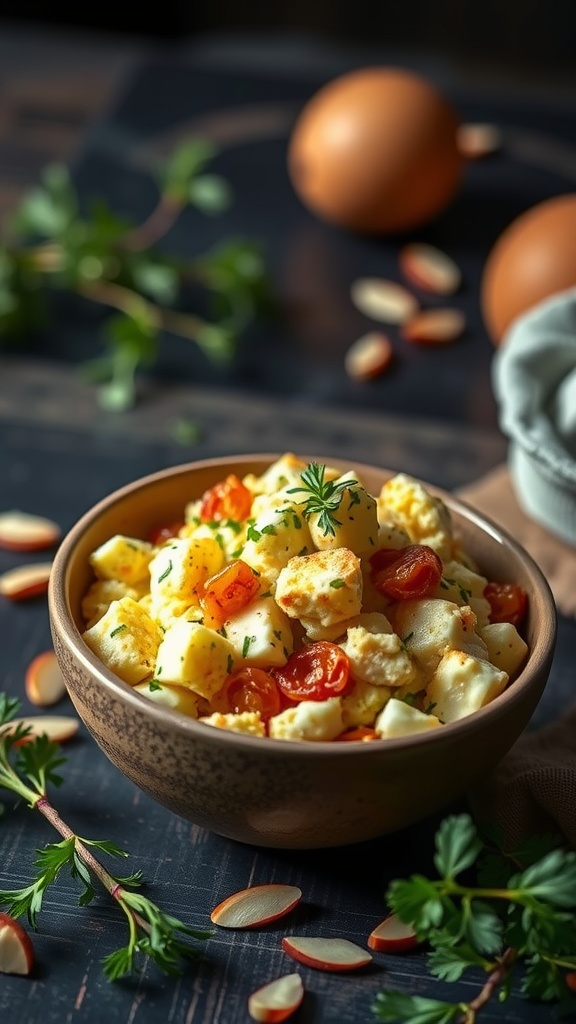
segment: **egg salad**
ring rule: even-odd
[[[430,731],[474,713],[501,694],[526,659],[528,647],[520,632],[527,605],[526,594],[518,584],[489,581],[463,549],[443,500],[405,472],[388,478],[377,495],[370,494],[356,472],[304,461],[286,452],[259,475],[230,476],[183,506],[180,522],[160,525],[149,538],[114,535],[89,555],[94,578],[82,600],[85,643],[112,672],[147,698],[217,728],[283,741],[376,741]]]

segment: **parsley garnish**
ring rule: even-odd
[[[300,475],[303,485],[289,489],[288,493],[306,492],[309,496],[304,503],[303,514],[308,521],[313,517],[318,517],[318,525],[324,536],[335,536],[335,527],[342,524],[334,514],[340,508],[344,491],[348,490],[354,485],[358,483],[355,479],[349,479],[338,481],[325,481],[325,466],[314,463],[310,463]]]
[[[113,629],[110,633],[110,637],[113,638],[128,628],[126,624],[120,624],[120,625]]]
[[[340,578],[336,578],[338,579],[331,580],[329,586],[334,589],[340,589],[345,586],[344,580]]]
[[[490,838],[481,838],[468,814],[446,817],[437,831],[434,864],[439,876],[435,880],[419,875],[391,882],[386,895],[387,907],[413,926],[419,938],[429,944],[428,965],[433,976],[447,982],[458,981],[469,968],[485,971],[488,980],[471,1002],[447,1002],[390,990],[379,992],[371,1009],[379,1021],[430,1024],[472,1024],[493,995],[504,1001],[512,987],[514,972],[521,968],[521,991],[528,999],[553,1000],[566,995],[565,973],[576,970],[576,852],[562,849],[559,837],[539,837],[512,854],[504,854]],[[476,884],[470,884],[470,869],[476,869]]]
[[[152,692],[158,691],[162,689],[162,687],[160,683],[159,683],[157,679],[153,679],[149,681],[149,690]]]

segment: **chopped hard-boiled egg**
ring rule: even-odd
[[[497,697],[521,668],[529,650],[519,628],[510,621],[494,622],[487,579],[463,548],[445,503],[417,480],[401,472],[387,480],[376,497],[370,494],[357,471],[308,463],[289,452],[274,461],[262,475],[231,476],[195,499],[187,498],[157,542],[117,534],[99,546],[88,558],[94,575],[82,599],[86,643],[110,670],[149,699],[211,727],[262,739],[330,742],[357,729],[383,740],[435,730],[475,712]]]

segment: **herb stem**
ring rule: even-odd
[[[473,1024],[477,1014],[489,1001],[497,988],[501,985],[517,958],[517,952],[509,947],[499,959],[497,965],[491,972],[482,988],[478,994],[471,1002],[467,1004],[463,1015],[460,1019],[459,1024]]]
[[[76,285],[76,290],[85,297],[97,302],[111,306],[138,320],[145,319],[156,329],[162,328],[195,341],[198,333],[205,325],[203,320],[197,317],[160,307],[126,287],[112,282],[100,280],[89,284]]]
[[[164,237],[176,221],[183,209],[184,204],[171,196],[163,195],[146,220],[125,235],[121,243],[124,249],[133,252],[141,252],[151,247]]]
[[[151,929],[147,921],[129,907],[126,902],[127,893],[122,886],[106,869],[61,817],[58,812],[45,796],[41,796],[36,800],[35,807],[64,839],[73,839],[75,851],[111,896],[117,901],[124,911],[130,923],[130,932],[134,934],[136,925],[149,934]]]

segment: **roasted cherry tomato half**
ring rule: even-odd
[[[148,536],[148,541],[155,546],[159,546],[166,542],[166,541],[178,536],[180,530],[184,525],[183,521],[177,521],[172,523],[159,526],[151,530]]]
[[[230,712],[238,714],[245,712],[259,712],[264,722],[281,712],[282,706],[281,694],[274,678],[266,671],[257,667],[245,666],[229,675],[222,692],[222,697]]]
[[[251,568],[243,561],[239,559],[226,565],[222,570],[210,577],[199,587],[198,594],[199,601],[203,612],[204,624],[212,628],[217,629],[229,618],[238,613],[255,598],[261,588],[258,579]]]
[[[520,585],[508,583],[489,582],[484,589],[484,596],[490,604],[490,614],[489,618],[491,623],[497,623],[508,622],[517,627],[521,625],[527,612],[528,600],[526,592]]]
[[[239,521],[247,519],[250,514],[252,502],[252,495],[249,490],[235,474],[230,474],[225,479],[206,491],[202,497],[200,507],[200,520],[205,521],[220,521],[229,519]]]
[[[285,665],[273,670],[273,674],[283,694],[293,701],[322,701],[334,696],[342,695],[348,690],[351,683],[349,660],[345,652],[337,645],[327,641],[317,641],[292,654]]]
[[[423,597],[437,586],[442,576],[442,561],[433,549],[426,545],[413,544],[400,549],[380,549],[373,554],[370,559],[372,583],[379,592],[396,600],[409,600]]]

